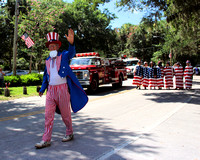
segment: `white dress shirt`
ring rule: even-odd
[[[54,61],[54,67],[52,67],[52,61],[51,59],[50,68],[50,80],[49,85],[56,85],[65,84],[67,81],[66,77],[62,78],[59,76],[57,69],[56,62],[56,58]]]

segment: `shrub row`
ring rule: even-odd
[[[42,74],[32,73],[30,74],[25,75],[9,76],[5,76],[4,79],[4,83],[10,83],[11,88],[12,87],[21,86],[29,86],[40,85],[42,84],[43,76]]]

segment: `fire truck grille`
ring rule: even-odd
[[[83,79],[83,72],[81,71],[73,71],[74,75],[75,74],[78,79]]]

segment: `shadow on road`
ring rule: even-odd
[[[194,90],[184,90],[176,92],[173,92],[173,89],[171,92],[167,91],[166,91],[155,93],[155,90],[154,92],[150,91],[152,93],[146,93],[142,94],[145,96],[149,96],[150,98],[148,99],[156,102],[159,103],[176,103],[178,102],[183,103],[187,103],[200,104],[200,100],[199,102],[200,96],[200,89],[196,89]],[[192,99],[188,102],[188,101],[191,97],[192,95]]]
[[[114,88],[111,86],[101,86],[101,88],[100,86],[95,94],[92,94],[90,93],[86,90],[85,90],[88,95],[91,96],[103,96],[113,93],[118,93],[122,91],[125,91],[130,90],[136,88],[136,86],[124,86],[116,88]]]
[[[33,99],[32,101],[24,102],[19,102],[11,101],[1,102],[0,105],[0,118],[8,117],[10,116],[24,114],[31,112],[38,111],[40,108],[41,110],[45,108],[43,103],[42,102],[41,100],[41,104],[36,104]]]
[[[125,130],[117,130],[109,126],[109,120],[96,117],[90,117],[81,113],[72,114],[73,120],[73,126],[75,137],[73,141],[63,143],[61,140],[63,138],[65,131],[65,127],[62,121],[60,116],[56,114],[55,117],[53,132],[52,137],[52,143],[51,147],[46,148],[39,150],[34,149],[34,144],[40,141],[44,130],[44,114],[42,114],[31,116],[25,118],[21,118],[8,121],[2,122],[0,131],[1,136],[0,143],[0,151],[1,159],[18,160],[22,159],[24,160],[28,159],[41,160],[45,159],[52,160],[67,159],[65,160],[89,159],[87,160],[95,159],[107,152],[112,151],[115,147],[120,145],[127,141],[127,137],[137,137],[139,134]],[[130,144],[132,152],[138,152],[143,154],[152,153],[156,154],[157,147],[143,144],[139,145]],[[152,134],[144,135],[144,138],[150,139],[153,141],[154,139]]]

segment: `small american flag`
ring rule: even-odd
[[[30,38],[26,32],[20,37],[25,41],[25,43],[27,46],[29,48],[34,45],[34,43],[31,38]]]

